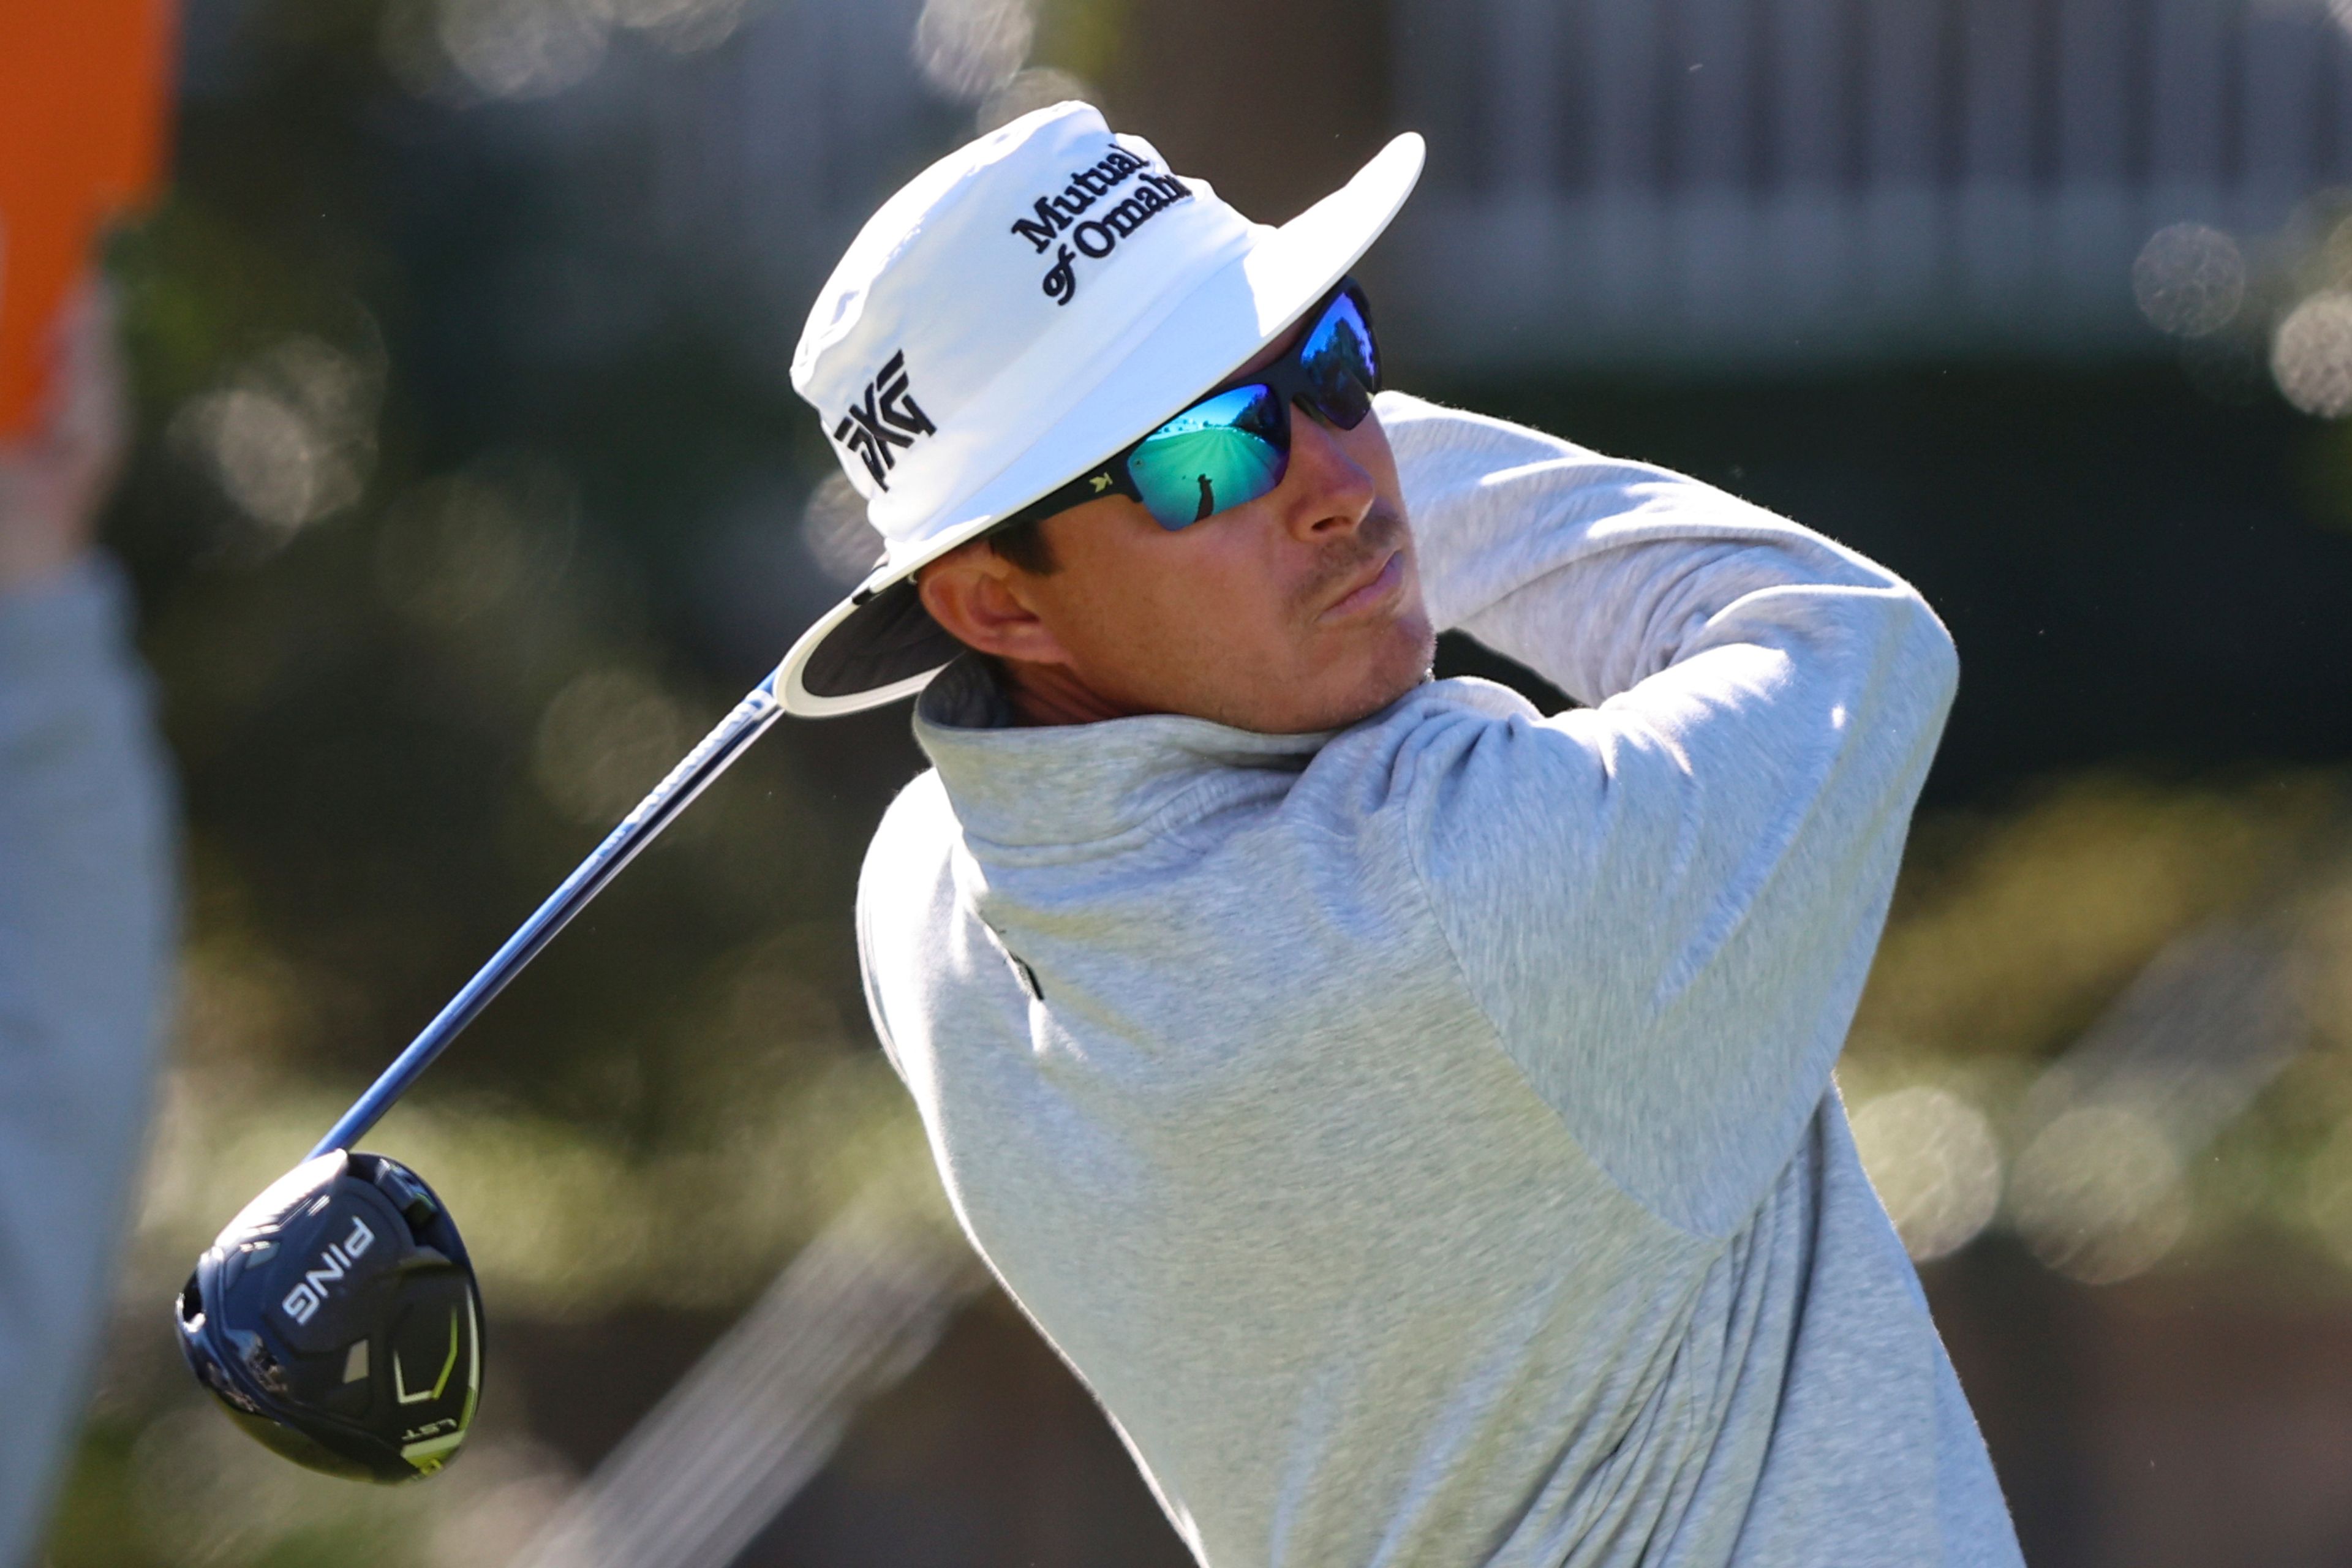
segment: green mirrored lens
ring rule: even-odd
[[[1148,510],[1161,527],[1173,531],[1269,493],[1280,482],[1287,459],[1278,437],[1283,410],[1264,384],[1234,388],[1192,406],[1150,434],[1128,458],[1128,469]]]

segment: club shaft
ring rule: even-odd
[[[367,1132],[448,1045],[555,936],[586,905],[783,712],[772,676],[746,696],[606,837],[477,973],[317,1144],[309,1158],[348,1148]]]

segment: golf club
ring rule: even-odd
[[[478,1404],[482,1350],[479,1290],[466,1248],[446,1207],[414,1171],[385,1158],[352,1150],[451,1042],[555,935],[783,712],[772,673],[749,694],[643,799],[477,973],[295,1167],[245,1206],[199,1259],[175,1305],[180,1345],[194,1372],[245,1429],[282,1455],[328,1473],[389,1483],[418,1479],[440,1469],[462,1445]]]

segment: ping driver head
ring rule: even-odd
[[[385,1157],[337,1151],[295,1167],[247,1205],[200,1258],[176,1305],[180,1345],[196,1376],[256,1439],[299,1463],[338,1476],[390,1484],[436,1472],[461,1446],[475,1414],[481,1366],[480,1301],[473,1268],[447,1209],[411,1170]]]

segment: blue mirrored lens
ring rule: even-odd
[[[1288,456],[1280,437],[1284,411],[1267,386],[1258,384],[1235,388],[1194,405],[1148,436],[1128,458],[1128,469],[1148,510],[1163,528],[1173,531],[1267,494],[1280,483]]]
[[[1370,394],[1380,386],[1377,351],[1370,326],[1354,300],[1344,293],[1334,299],[1300,349],[1300,359],[1322,414],[1339,427],[1351,429],[1369,413]]]

